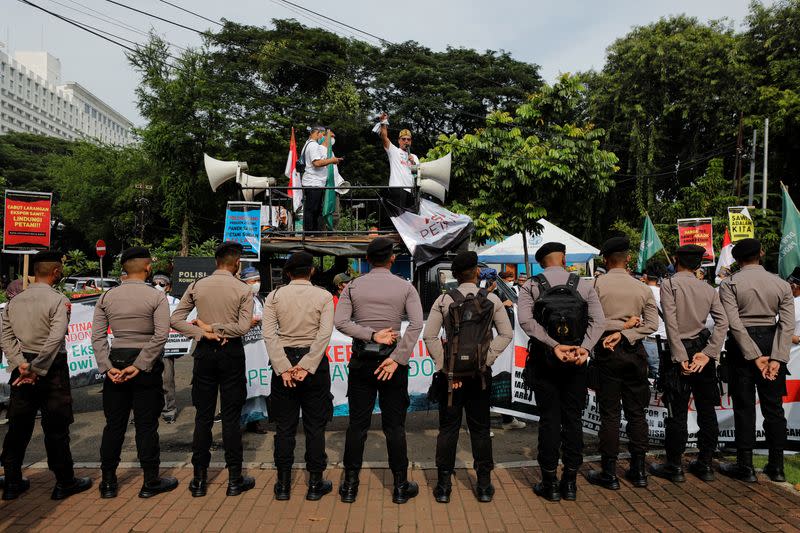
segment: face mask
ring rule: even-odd
[[[250,285],[251,289],[251,292],[254,294],[258,294],[260,290],[261,286],[261,284],[260,282],[256,282]]]
[[[165,286],[162,286],[157,284],[153,286],[157,291],[161,292],[165,292]]]

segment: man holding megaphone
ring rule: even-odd
[[[416,203],[412,192],[415,179],[411,169],[419,164],[419,158],[410,152],[410,147],[412,143],[412,138],[410,130],[404,129],[400,131],[398,139],[399,148],[390,141],[388,131],[388,113],[382,113],[379,120],[380,129],[379,133],[390,164],[390,173],[389,186],[394,187],[405,187],[401,189],[389,189],[386,199],[395,206],[402,208],[413,208]]]

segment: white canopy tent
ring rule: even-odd
[[[538,235],[527,234],[529,258],[531,263],[535,263],[534,255],[542,244],[549,242],[560,242],[566,246],[566,263],[588,263],[592,269],[594,257],[599,254],[599,250],[546,220],[543,218],[538,220],[543,229]],[[485,263],[494,264],[523,264],[525,260],[522,234],[518,233],[507,238],[503,241],[478,252],[480,260]]]

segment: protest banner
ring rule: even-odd
[[[692,244],[704,247],[706,251],[703,258],[702,266],[713,266],[715,263],[715,256],[713,244],[713,227],[711,218],[689,218],[685,219],[678,219],[677,223],[679,235],[679,246]]]
[[[242,261],[256,261],[260,260],[261,238],[261,210],[262,204],[258,202],[228,202],[226,210],[223,240],[238,242],[244,247]]]
[[[754,223],[750,214],[746,206],[736,206],[728,208],[729,219],[730,237],[733,243],[746,238],[754,238],[755,233],[754,228]]]
[[[3,252],[12,253],[24,254],[49,249],[50,245],[52,193],[5,190],[4,231]]]
[[[173,260],[173,269],[171,281],[171,290],[170,294],[175,297],[180,298],[191,283],[212,274],[216,270],[216,265],[214,257],[175,257]]]

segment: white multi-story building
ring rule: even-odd
[[[25,132],[73,140],[82,139],[113,145],[125,145],[134,142],[132,123],[78,83],[73,82],[61,83],[60,60],[46,52],[16,52],[13,58],[0,46],[0,134],[11,132]]]

